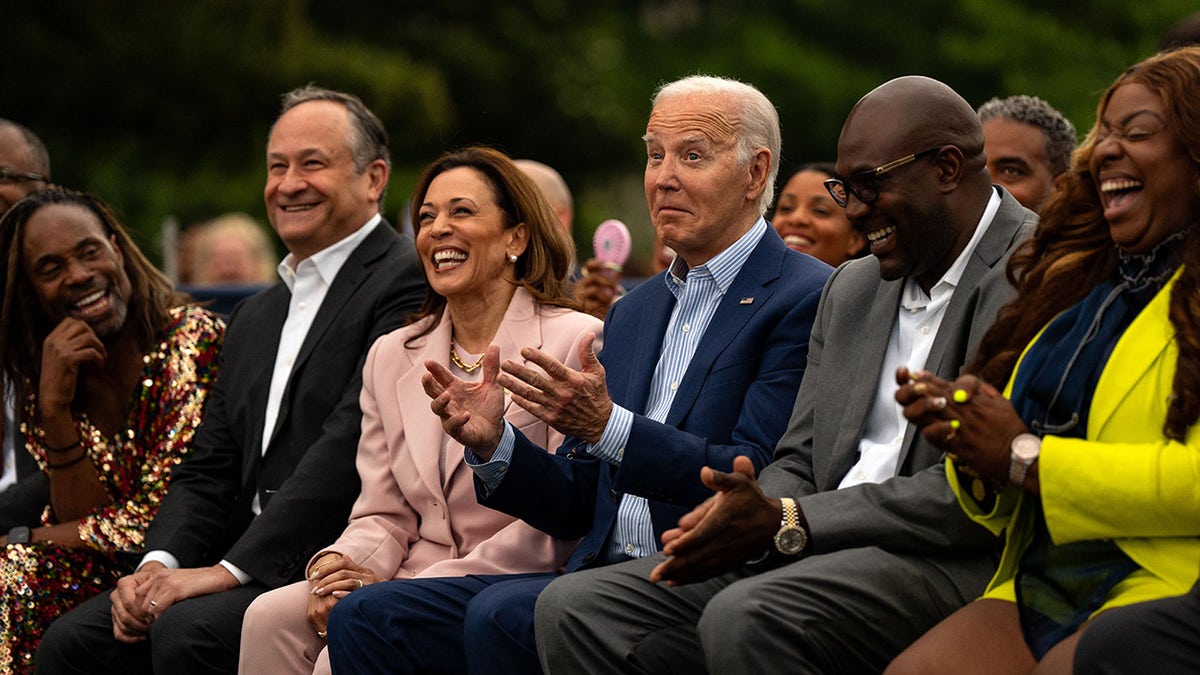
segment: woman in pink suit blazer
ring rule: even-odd
[[[367,584],[394,579],[555,571],[563,565],[576,542],[554,539],[513,518],[477,504],[472,472],[463,464],[463,447],[444,433],[422,384],[428,360],[440,363],[462,378],[480,378],[483,356],[490,344],[499,347],[499,358],[523,361],[520,349],[534,346],[580,369],[579,348],[602,330],[601,321],[573,310],[564,281],[570,262],[570,244],[538,190],[502,153],[484,148],[471,148],[443,156],[426,170],[416,186],[413,213],[417,245],[431,289],[417,321],[377,340],[366,358],[361,399],[363,424],[356,464],[363,486],[343,535],[309,562],[307,580],[261,595],[246,611],[239,668],[242,673],[329,673],[324,637],[329,610],[342,597]],[[506,419],[544,448],[557,448],[563,436],[506,399]]]

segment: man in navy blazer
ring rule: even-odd
[[[585,346],[577,372],[533,349],[522,354],[541,369],[486,362],[483,384],[467,384],[434,367],[425,383],[448,432],[465,445],[481,503],[516,516],[556,537],[583,539],[567,565],[568,572],[654,554],[662,533],[711,493],[699,480],[701,466],[731,467],[734,456],[745,455],[764,466],[783,431],[805,369],[808,339],[818,299],[830,267],[788,249],[762,217],[772,198],[780,148],[778,116],[761,92],[741,82],[696,76],[663,86],[656,95],[645,138],[648,155],[644,186],[656,231],[678,254],[670,269],[638,286],[609,309],[601,358]],[[533,635],[533,609],[538,593],[556,576],[538,574],[387,582],[355,591],[334,607],[328,640],[334,669],[349,672],[538,672]],[[546,453],[501,420],[500,410],[489,404],[500,385],[512,391],[514,401],[569,436],[556,454]]]
[[[364,356],[376,338],[401,326],[425,296],[423,276],[412,239],[399,236],[379,213],[389,171],[388,140],[382,123],[357,97],[309,85],[287,94],[268,141],[265,198],[270,223],[290,251],[280,266],[281,282],[241,302],[232,314],[223,344],[218,379],[187,460],[174,469],[168,492],[146,536],[146,553],[136,572],[119,579],[117,590],[99,595],[57,619],[44,638],[35,658],[40,673],[228,673],[236,670],[244,609],[261,593],[302,579],[308,559],[343,530],[360,486],[355,460],[362,414],[358,405]]]

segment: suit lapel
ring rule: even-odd
[[[251,356],[245,362],[259,364],[249,382],[237,384],[238,397],[255,402],[252,409],[253,439],[252,451],[243,455],[243,485],[256,485],[257,468],[262,459],[263,437],[269,391],[283,325],[286,319],[290,297],[287,287],[282,281],[266,291],[262,306],[243,306],[244,310],[254,312],[250,314],[237,314],[236,319],[239,325],[244,321],[251,326],[260,338],[246,341],[245,346]],[[234,394],[234,387],[226,392],[229,396]]]
[[[676,427],[690,409],[720,355],[766,303],[773,293],[768,285],[779,276],[786,247],[773,231],[767,231],[749,256],[723,297],[694,354],[682,379],[664,423]],[[660,349],[666,325],[658,332]]]
[[[856,421],[856,426],[843,425],[837,430],[828,466],[823,471],[818,464],[815,468],[818,482],[822,489],[834,489],[858,459],[859,443],[880,384],[879,378],[889,376],[882,371],[891,334],[894,327],[904,285],[903,281],[883,281],[876,276],[875,298],[861,324],[861,330],[855,332],[853,348],[844,351],[854,362],[826,365],[843,369],[846,379],[843,399],[835,395],[833,404],[844,407],[844,412],[839,414],[840,419]],[[858,312],[857,308],[835,307],[834,312]],[[813,456],[816,463],[824,453],[818,452]]]
[[[1093,396],[1088,423],[1090,438],[1099,437],[1116,411],[1129,395],[1134,393],[1138,382],[1159,359],[1175,338],[1175,329],[1169,320],[1168,311],[1171,291],[1181,271],[1177,271],[1170,282],[1160,291],[1132,322],[1115,345],[1107,363],[1102,370],[1096,389],[1097,395]]]
[[[957,326],[969,324],[974,314],[976,297],[973,292],[982,280],[1004,257],[1023,222],[1024,211],[1018,202],[1006,192],[1002,191],[1000,207],[969,258],[945,312],[941,326]],[[957,353],[963,350],[949,350],[951,337],[956,337],[965,342],[970,336],[970,330],[939,330],[926,361],[925,370],[950,378],[957,377],[963,364],[954,364],[944,369],[944,360],[948,353]]]
[[[647,401],[654,372],[659,359],[668,323],[676,301],[675,296],[666,288],[662,275],[657,275],[642,283],[652,284],[653,293],[644,301],[643,306],[636,308],[637,312],[647,319],[643,322],[639,322],[643,327],[637,334],[633,347],[634,353],[631,363],[640,365],[631,371],[624,385],[624,395],[618,399],[614,396],[615,402],[630,410],[644,410]],[[608,386],[613,389],[614,384],[610,379]],[[614,344],[613,349],[620,348]]]
[[[370,276],[370,266],[387,251],[395,236],[387,222],[382,220],[348,257],[333,281],[305,337],[292,368],[293,374],[304,367],[316,348],[323,340],[360,285]],[[282,426],[289,412],[294,378],[289,378],[288,386],[281,401],[275,427],[272,431],[272,439]],[[286,303],[284,309],[284,318],[280,320],[280,326],[286,318]],[[269,363],[274,364],[274,350]],[[275,350],[279,344],[276,336]]]
[[[409,455],[416,467],[422,481],[431,494],[441,494],[441,479],[439,461],[444,435],[439,418],[430,411],[430,402],[421,382],[425,369],[423,364],[427,359],[447,364],[451,338],[451,326],[448,316],[444,311],[441,322],[431,333],[421,338],[413,348],[403,350],[401,354],[389,354],[385,357],[408,360],[408,369],[393,384],[401,423],[404,433],[404,443],[410,448]]]

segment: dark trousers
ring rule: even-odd
[[[370,585],[343,598],[334,606],[329,619],[328,645],[333,673],[408,673],[540,673],[534,637],[534,607],[541,590],[555,578],[555,574],[524,574],[400,580]]]
[[[1078,675],[1108,675],[1142,673],[1154,673],[1158,675],[1193,675],[1200,672],[1200,581],[1186,595],[1132,605],[1103,613],[1087,626],[1076,647],[1074,672]]]
[[[36,655],[36,672],[45,675],[114,675],[163,673],[169,675],[209,675],[235,673],[237,668],[242,618],[247,607],[260,594],[267,590],[263,585],[253,583],[233,590],[186,600],[171,606],[153,623],[148,640],[132,645],[119,642],[113,636],[110,591],[98,595],[65,614],[53,623],[43,638]]]

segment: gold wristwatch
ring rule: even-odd
[[[808,541],[808,535],[799,522],[797,507],[794,498],[781,498],[782,510],[781,525],[774,538],[776,550],[785,555],[796,555],[804,549]]]

